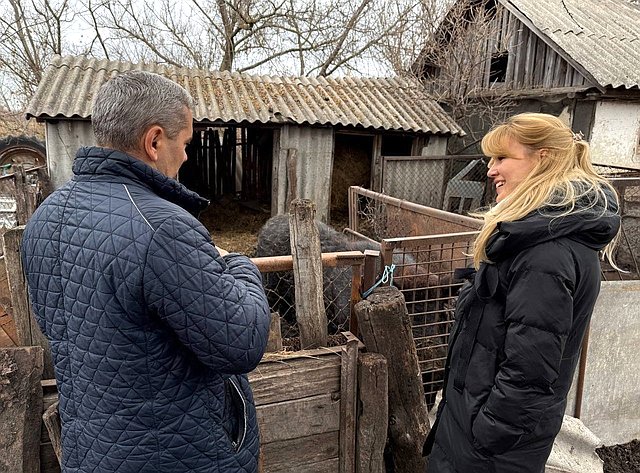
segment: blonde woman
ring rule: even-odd
[[[597,175],[590,162],[589,145],[557,118],[546,114],[527,113],[514,116],[488,133],[482,141],[483,152],[490,158],[488,176],[496,187],[497,203],[484,216],[484,225],[476,240],[473,254],[476,271],[460,292],[450,340],[443,396],[436,422],[425,444],[424,454],[429,454],[428,473],[476,472],[509,473],[541,473],[561,425],[567,396],[578,361],[581,344],[600,288],[600,252],[611,258],[612,246],[620,224],[616,194],[606,181]]]

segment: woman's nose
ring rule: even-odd
[[[495,177],[497,175],[497,171],[493,163],[491,163],[487,172],[487,176],[491,178]]]

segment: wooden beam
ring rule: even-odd
[[[8,473],[40,473],[40,437],[42,418],[42,390],[40,383],[43,366],[43,350],[39,347],[20,347],[0,349],[0,431],[3,438],[0,442],[0,471]]]
[[[343,348],[341,367],[340,414],[340,458],[339,473],[355,473],[356,447],[356,421],[357,399],[357,375],[358,339],[350,339]]]
[[[17,227],[7,231],[3,236],[3,247],[4,255],[13,311],[13,315],[18,341],[21,346],[41,346],[44,351],[44,362],[43,379],[55,378],[49,344],[46,338],[42,333],[31,311],[26,280],[20,255],[20,247],[25,227]]]
[[[312,201],[304,199],[296,199],[291,203],[290,212],[290,239],[294,266],[293,269],[294,275],[296,315],[302,348],[315,348],[327,345],[328,335],[328,326],[323,297],[323,277],[319,233],[318,229],[315,223],[316,210],[315,205]]]
[[[385,473],[384,452],[387,436],[388,402],[388,383],[387,360],[379,353],[362,353],[358,359],[358,399],[359,403],[356,440],[356,473]]]

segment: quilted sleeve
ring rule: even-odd
[[[213,245],[205,228],[195,224],[184,216],[166,220],[155,232],[147,254],[144,272],[144,292],[148,308],[166,322],[176,334],[181,343],[195,354],[204,364],[220,372],[230,374],[245,373],[254,369],[263,355],[267,340],[270,314],[259,271],[247,257],[235,254],[228,255],[223,259]]]
[[[510,282],[505,308],[505,317],[507,328],[504,348],[505,359],[497,373],[491,393],[475,419],[472,428],[475,444],[493,454],[499,454],[511,448],[523,434],[531,432],[538,424],[544,412],[552,402],[554,393],[552,387],[558,376],[565,345],[573,320],[572,282],[557,268],[565,267],[559,260],[555,269],[534,266],[515,271]]]

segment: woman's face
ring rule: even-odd
[[[512,193],[525,179],[533,169],[540,158],[540,152],[528,148],[514,140],[510,139],[506,147],[509,151],[503,156],[496,156],[490,160],[487,175],[493,182],[497,195],[496,201],[499,202]]]

